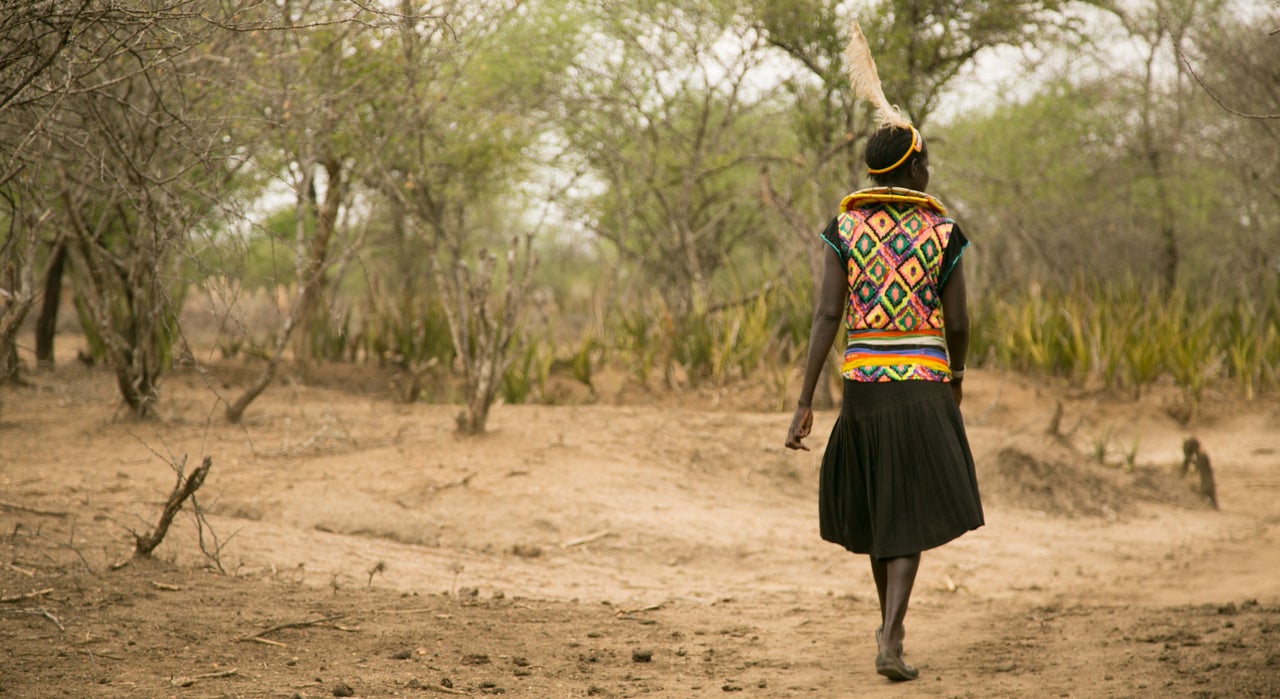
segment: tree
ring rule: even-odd
[[[1265,120],[1245,120],[1220,109],[1176,62],[1178,52],[1203,51],[1215,37],[1230,33],[1233,43],[1251,36],[1217,3],[1200,2],[1166,7],[1170,14],[1120,21],[1111,15],[1100,15],[1095,53],[1072,52],[1067,66],[1029,97],[1011,97],[962,116],[939,132],[947,144],[947,157],[937,161],[938,180],[945,183],[962,216],[981,232],[985,266],[971,272],[993,290],[1024,288],[1031,281],[1060,289],[1085,280],[1089,285],[1129,280],[1149,289],[1257,287],[1274,276],[1277,202],[1273,189],[1261,183],[1277,165],[1275,139],[1267,136]],[[1228,65],[1209,63],[1207,76],[1221,86],[1238,84],[1245,94],[1265,94],[1266,84],[1217,73]],[[1149,38],[1124,45],[1143,49],[1126,61],[1102,50],[1110,40],[1127,40],[1143,26],[1150,30]],[[1255,54],[1265,62],[1265,32],[1254,28]]]
[[[6,210],[0,218],[5,224],[5,237],[0,246],[0,382],[16,379],[18,364],[16,333],[38,297],[36,268],[43,236],[52,211],[47,195],[47,174],[36,155],[46,147],[49,126],[69,94],[69,83],[85,88],[102,83],[102,76],[95,76],[96,68],[124,52],[133,28],[122,21],[124,14],[113,8],[99,8],[87,2],[45,1],[8,4],[0,18],[0,116],[0,191]],[[81,40],[87,33],[104,26],[115,27],[122,42],[109,41],[87,44]]]
[[[394,68],[386,95],[368,109],[381,119],[365,132],[367,151],[377,159],[373,179],[377,191],[396,200],[405,224],[425,242],[433,277],[467,386],[467,409],[457,422],[462,433],[484,433],[490,407],[510,358],[511,342],[526,304],[534,261],[527,235],[531,228],[519,187],[541,163],[543,126],[552,109],[568,58],[576,53],[578,37],[573,21],[558,2],[547,1],[513,6],[497,2],[444,2],[435,9],[447,18],[447,24],[403,20],[384,45],[383,64]],[[506,248],[505,275],[496,266],[497,256],[486,251],[499,246]]]
[[[361,156],[363,120],[386,81],[377,79],[377,29],[387,26],[382,14],[362,9],[353,17],[342,3],[307,2],[286,6],[278,18],[269,12],[263,20],[279,31],[251,33],[244,61],[247,99],[240,105],[254,121],[266,147],[254,150],[254,166],[270,180],[283,180],[293,196],[293,237],[280,245],[292,249],[294,293],[273,333],[268,361],[252,384],[227,405],[226,418],[238,423],[248,407],[272,381],[291,342],[295,359],[305,361],[313,355],[311,340],[316,335],[324,335],[328,326],[327,295],[333,280],[330,267],[341,257],[359,254],[360,241],[348,239],[348,216],[361,169],[369,163]]]
[[[1182,257],[1179,225],[1171,182],[1177,175],[1173,172],[1187,127],[1187,95],[1192,86],[1181,66],[1174,58],[1191,27],[1205,15],[1217,14],[1222,4],[1215,0],[1159,0],[1136,5],[1116,4],[1110,8],[1130,38],[1137,40],[1143,54],[1139,75],[1128,77],[1137,87],[1138,123],[1132,147],[1145,166],[1145,174],[1152,190],[1150,207],[1160,236],[1159,258],[1161,286],[1167,294],[1178,285]],[[1175,76],[1168,80],[1170,68]]]
[[[221,74],[208,67],[204,52],[215,46],[221,31],[180,3],[159,9],[118,8],[118,14],[83,31],[77,46],[101,46],[124,40],[128,45],[104,62],[92,54],[93,70],[80,69],[78,54],[69,54],[72,63],[60,72],[71,81],[42,138],[61,217],[72,239],[69,250],[76,273],[76,296],[88,330],[100,341],[123,398],[132,413],[143,418],[154,413],[161,375],[168,368],[177,332],[176,313],[185,285],[177,264],[189,231],[199,228],[216,209],[223,189],[237,170],[227,139],[225,119],[211,102],[218,94],[212,87]]]
[[[762,58],[760,36],[737,17],[726,3],[668,2],[655,9],[651,3],[615,2],[590,6],[590,22],[599,42],[578,60],[560,128],[600,188],[580,202],[589,229],[617,253],[621,270],[638,272],[635,282],[657,289],[677,321],[705,311],[711,300],[714,279],[734,250],[751,240],[763,240],[763,219],[756,187],[756,156],[768,132],[763,93],[753,81]]]
[[[1255,7],[1256,17],[1228,11],[1202,18],[1177,56],[1194,81],[1202,102],[1208,102],[1204,118],[1209,127],[1196,129],[1195,148],[1221,177],[1212,186],[1223,194],[1225,210],[1235,213],[1223,228],[1238,233],[1225,242],[1219,235],[1199,246],[1200,238],[1193,236],[1186,256],[1194,269],[1194,261],[1212,256],[1224,282],[1246,293],[1273,283],[1280,268],[1280,190],[1273,185],[1280,177],[1280,8],[1273,4],[1268,11]]]
[[[41,240],[40,231],[51,213],[47,208],[42,211],[31,202],[38,198],[25,181],[11,182],[0,190],[6,210],[0,221],[7,220],[7,230],[0,246],[0,384],[18,380],[19,360],[16,341],[16,335],[32,307],[38,292],[36,282],[37,253]]]

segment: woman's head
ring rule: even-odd
[[[864,158],[871,178],[877,185],[905,187],[922,191],[927,187],[929,177],[928,156],[923,137],[915,127],[883,126],[871,135],[866,145]]]

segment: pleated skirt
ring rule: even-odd
[[[856,382],[845,380],[842,411],[834,427],[822,461],[819,494],[820,533],[823,539],[840,545],[853,552],[883,558],[911,555],[941,545],[985,524],[975,468],[959,408],[947,383],[927,381]]]

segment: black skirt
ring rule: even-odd
[[[819,495],[820,530],[822,538],[854,552],[885,558],[910,555],[938,546],[985,524],[974,466],[961,415],[948,383],[928,381],[857,382],[845,380],[841,414],[834,427],[823,458]]]

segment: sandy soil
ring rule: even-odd
[[[766,411],[748,390],[659,396],[605,391],[594,405],[497,407],[485,438],[461,439],[452,431],[455,406],[395,404],[386,397],[386,378],[327,369],[326,380],[275,385],[251,409],[244,427],[225,425],[216,394],[233,395],[244,373],[180,371],[165,382],[162,418],[144,423],[122,419],[111,376],[71,361],[0,396],[0,697],[271,697],[504,695],[524,697],[704,697],[737,693],[758,697],[1280,697],[1280,404],[1208,400],[1193,430],[1175,423],[1160,392],[1136,402],[973,369],[964,406],[987,510],[987,526],[925,556],[908,620],[907,659],[922,670],[919,681],[895,685],[874,674],[875,593],[866,562],[818,539],[815,505],[817,462],[835,414],[821,413],[808,455],[781,448],[789,414]],[[207,454],[214,465],[197,499],[206,516],[204,550],[190,509],[183,511],[152,560],[130,562],[134,534],[153,526],[184,456],[189,470]],[[1214,510],[1176,470],[1183,439],[1194,432],[1212,458],[1221,510]],[[1044,433],[1061,402],[1060,437]]]

